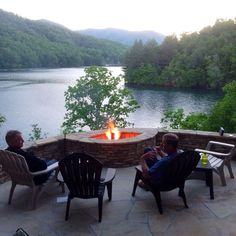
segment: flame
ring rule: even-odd
[[[107,131],[105,133],[108,139],[111,140],[118,140],[120,137],[120,132],[116,126],[115,125],[114,121],[110,118],[107,123]]]

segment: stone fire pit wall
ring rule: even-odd
[[[67,135],[66,140],[66,153],[68,154],[74,152],[84,152],[89,154],[93,156],[100,161],[107,167],[127,167],[137,165],[139,162],[139,158],[142,154],[145,147],[155,145],[156,141],[157,129],[142,129],[120,129],[121,132],[140,133],[140,134],[134,137],[125,139],[113,140],[104,140],[92,138],[92,137],[105,132],[101,130],[84,133]]]
[[[218,132],[207,132],[188,130],[173,130],[141,129],[128,129],[134,132],[140,132],[145,130],[149,130],[149,137],[144,138],[144,134],[142,140],[131,140],[125,143],[121,141],[114,142],[112,145],[107,145],[107,143],[101,144],[97,141],[91,140],[88,142],[88,137],[95,132],[82,133],[76,134],[71,134],[64,137],[63,135],[36,141],[32,146],[25,148],[35,152],[38,157],[45,157],[51,159],[53,158],[59,160],[63,158],[68,154],[75,152],[86,152],[94,156],[107,166],[114,167],[123,167],[132,166],[138,164],[139,158],[143,151],[144,147],[159,144],[163,135],[168,132],[176,133],[180,139],[180,149],[189,150],[196,148],[205,148],[209,140],[236,144],[236,134],[224,134],[224,136],[219,136]],[[2,171],[0,165],[0,183],[2,183],[9,179],[6,174]],[[108,159],[107,156],[112,156],[112,159]],[[99,133],[101,131],[96,131],[95,133]],[[219,149],[216,151],[224,151]],[[232,159],[236,160],[236,156]]]

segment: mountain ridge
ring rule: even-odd
[[[76,31],[82,34],[92,36],[101,39],[105,39],[124,44],[128,46],[132,46],[136,39],[137,40],[141,40],[145,43],[149,40],[154,39],[160,44],[162,43],[165,37],[166,36],[162,34],[154,31],[149,30],[139,31],[132,31],[121,29],[113,28],[109,28],[99,29],[87,28],[89,29],[80,30]]]

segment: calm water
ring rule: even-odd
[[[48,136],[62,133],[60,127],[62,124],[65,112],[64,103],[64,92],[69,85],[73,85],[78,78],[84,74],[83,68],[70,68],[68,69],[41,69],[27,70],[4,72],[0,72],[0,113],[4,115],[7,119],[0,129],[0,147],[5,147],[4,135],[8,129],[16,129],[21,130],[27,139],[32,129],[31,125],[37,123],[42,128],[43,132],[47,132]],[[208,111],[217,100],[222,97],[222,93],[216,92],[185,90],[151,89],[143,88],[130,88],[138,102],[141,108],[134,113],[130,115],[129,120],[135,124],[135,127],[160,127],[160,121],[163,116],[163,112],[169,108],[173,109],[182,108],[187,112],[202,111]],[[119,75],[122,71],[122,67],[108,67],[115,75]]]

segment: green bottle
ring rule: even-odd
[[[205,153],[204,152],[201,156],[201,162],[203,165],[207,165],[208,163],[208,155]]]

